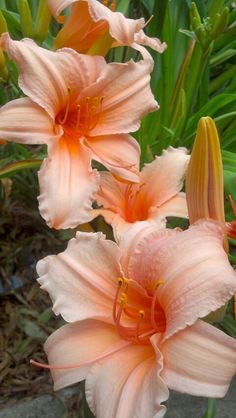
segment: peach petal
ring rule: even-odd
[[[117,181],[111,173],[107,172],[100,172],[100,185],[99,189],[97,193],[96,199],[99,205],[103,205],[104,208],[115,212],[116,213],[120,214],[120,216],[125,217],[125,211],[126,207],[125,194],[127,188],[127,184],[124,182]]]
[[[146,221],[137,222],[132,225],[129,230],[119,236],[119,246],[121,253],[121,263],[123,271],[126,276],[143,285],[143,277],[141,277],[143,273],[142,268],[141,270],[140,278],[137,273],[133,274],[133,266],[136,271],[136,263],[139,257],[140,262],[144,260],[139,249],[139,244],[145,241],[146,237],[151,236],[158,233],[163,234],[164,231],[168,231],[165,228],[165,224],[159,220],[157,223]],[[149,258],[149,269],[153,263],[153,259],[151,263]],[[137,251],[137,257],[135,256]],[[134,261],[134,267],[133,264],[133,259]],[[145,251],[144,253],[146,258]]]
[[[49,363],[52,367],[51,371],[54,383],[54,389],[57,390],[85,379],[90,369],[92,364],[98,360],[102,356],[106,357],[121,349],[129,344],[127,341],[122,341],[116,332],[113,326],[99,321],[91,320],[86,320],[63,326],[50,335],[45,344],[44,348],[47,355]],[[65,366],[65,368],[57,368],[58,365]],[[75,367],[69,367],[75,365]]]
[[[175,217],[188,218],[188,211],[185,193],[181,192],[170,199],[159,207],[151,207],[149,210],[148,215],[151,219],[155,220],[156,219],[164,219],[167,217]]]
[[[85,223],[90,219],[89,215],[95,195],[99,185],[99,175],[97,171],[91,169],[91,152],[78,141],[73,140],[68,137],[62,137],[60,140],[49,145],[48,150],[49,157],[45,159],[39,172],[40,196],[38,197],[40,213],[50,227],[58,229],[63,229],[76,227],[80,223]]]
[[[42,48],[29,39],[24,39],[20,41],[12,41],[7,32],[0,37],[0,46],[6,51],[10,58],[16,62],[20,69],[19,85],[23,92],[31,98],[36,103],[47,111],[53,119],[60,109],[64,107],[68,99],[68,88],[72,91],[78,91],[95,81],[102,66],[105,65],[105,60],[101,57],[91,57],[78,54],[75,51],[67,49],[55,52]]]
[[[130,182],[139,182],[139,171],[140,149],[138,142],[131,136],[127,134],[120,134],[116,135],[112,135],[91,137],[86,137],[86,145],[91,149],[94,159],[101,163],[115,175]]]
[[[121,45],[130,45],[134,40],[134,34],[139,31],[144,27],[145,23],[143,17],[137,20],[131,19],[126,18],[122,13],[118,12],[113,12],[107,7],[100,3],[96,0],[88,0],[88,6],[90,15],[93,21],[98,22],[102,21],[106,21],[109,25],[109,32],[112,37]]]
[[[69,15],[65,22],[63,26],[57,34],[54,40],[53,45],[54,48],[57,49],[61,47],[68,47],[72,48],[81,53],[92,55],[90,50],[99,39],[100,38],[105,36],[106,37],[108,33],[108,24],[104,21],[98,23],[94,22],[89,13],[87,1],[77,1],[72,3],[70,8]],[[109,45],[112,41],[112,38],[110,36]]]
[[[63,252],[55,256],[49,256],[42,260],[37,265],[37,271],[40,277],[38,280],[44,290],[48,292],[53,302],[53,309],[56,315],[61,314],[67,322],[73,322],[89,318],[101,319],[112,323],[112,312],[113,304],[117,287],[117,279],[122,276],[119,260],[119,252],[117,246],[114,242],[105,240],[105,237],[100,233],[93,234],[85,233],[77,233],[76,238],[70,240],[67,249]]]
[[[142,191],[139,195],[140,203],[144,200],[146,206],[151,207],[159,207],[179,192],[183,186],[183,181],[184,175],[187,169],[188,162],[190,157],[186,154],[187,150],[183,148],[176,148],[170,147],[166,150],[164,150],[162,155],[149,164],[146,164],[141,174],[141,181],[144,185]]]
[[[140,47],[141,44],[150,47],[160,53],[164,52],[167,46],[166,44],[161,42],[158,38],[151,38],[146,35],[143,30],[145,23],[144,19],[142,18],[136,20],[127,18],[120,12],[114,12],[96,0],[81,1],[77,0],[65,0],[61,1],[49,0],[47,1],[53,15],[57,17],[65,7],[71,6],[70,16],[56,38],[56,45],[66,45],[72,47],[81,52],[86,52],[95,40],[92,35],[99,36],[98,27],[104,30],[101,24],[105,24],[109,33],[114,40],[112,46],[126,45],[134,48],[140,51],[144,58],[152,59],[151,55],[145,52],[145,48]],[[87,24],[93,25],[92,34],[86,27]]]
[[[163,44],[158,38],[151,38],[146,35],[143,30],[138,31],[140,32],[135,33],[134,38],[134,42],[140,45],[142,45],[147,46],[160,53],[162,53],[166,50],[167,46],[168,45],[164,42]]]
[[[162,368],[162,358],[161,353],[155,360],[154,352],[150,346],[143,346],[133,345],[123,349],[118,352],[94,365],[87,377],[86,384],[86,398],[91,409],[97,418],[108,418],[112,417],[121,418],[155,418],[162,418],[166,411],[166,407],[160,404],[168,399],[168,389],[160,376],[160,372]],[[109,402],[105,401],[109,399]]]
[[[195,322],[198,318],[203,317],[222,306],[227,302],[236,290],[236,273],[230,265],[223,247],[224,228],[220,225],[213,221],[199,221],[187,230],[182,232],[170,230],[174,236],[168,235],[168,230],[147,235],[140,243],[130,260],[129,271],[135,281],[142,282],[144,277],[147,282],[154,283],[159,279],[165,282],[158,288],[158,300],[165,313],[167,322],[166,327],[165,338],[169,338],[178,331]],[[160,234],[167,234],[166,238],[162,240]],[[154,264],[153,260],[158,260]]]
[[[200,320],[198,320],[195,324],[181,331],[170,338],[163,344],[159,344],[155,335],[151,338],[153,345],[157,345],[162,352],[164,357],[165,367],[161,375],[167,385],[171,389],[197,396],[220,397],[225,396],[231,380],[236,372],[236,341],[215,327]]]
[[[81,99],[88,97],[103,97],[102,107],[98,121],[94,128],[89,131],[89,136],[95,136],[125,133],[129,133],[137,130],[140,125],[140,118],[151,111],[158,109],[158,105],[154,98],[150,88],[150,74],[152,67],[149,61],[144,60],[136,63],[132,61],[123,64],[117,63],[108,64],[101,73],[99,79],[81,93]]]
[[[55,132],[53,121],[47,112],[28,98],[20,98],[10,102],[0,108],[0,137],[10,141],[26,144],[39,144],[50,143],[50,141],[55,141],[63,134],[62,129],[58,128]]]

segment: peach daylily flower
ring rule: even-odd
[[[118,242],[123,234],[136,222],[148,221],[152,224],[159,223],[161,219],[164,225],[166,216],[174,216],[188,218],[188,214],[185,193],[179,191],[183,188],[183,179],[187,169],[188,162],[190,157],[186,153],[186,149],[182,148],[176,149],[170,147],[166,150],[164,150],[162,156],[156,157],[154,161],[149,164],[146,164],[140,174],[140,184],[128,184],[118,180],[108,172],[102,172],[100,187],[98,191],[96,199],[99,205],[104,207],[100,209],[94,209],[91,213],[91,219],[101,214],[107,223],[111,224],[116,241]]]
[[[104,55],[110,47],[119,45],[130,46],[138,50],[145,56],[149,55],[141,45],[148,46],[161,53],[167,48],[166,44],[160,42],[159,38],[151,38],[146,35],[143,30],[145,26],[145,22],[143,18],[136,20],[126,18],[121,12],[114,12],[105,5],[108,1],[103,4],[96,0],[47,0],[47,3],[53,15],[57,18],[66,7],[70,6],[70,14],[64,25],[55,38],[54,43],[54,48],[70,47],[82,53],[88,53],[94,45],[100,39],[105,46]]]
[[[225,303],[236,289],[236,274],[230,265],[222,244],[224,235],[221,226],[212,221],[200,221],[185,231],[147,228],[145,234],[140,238],[138,223],[128,232],[120,248],[114,242],[105,240],[103,234],[78,233],[69,243],[68,248],[61,254],[47,257],[38,263],[39,283],[52,297],[54,314],[61,315],[69,323],[56,331],[48,338],[45,347],[51,370],[56,390],[86,378],[86,396],[90,407],[97,418],[159,418],[164,416],[166,408],[162,403],[168,399],[168,388],[198,396],[223,397],[236,370],[236,341],[219,330],[199,319]]]
[[[140,151],[138,143],[128,133],[139,129],[141,116],[158,108],[150,89],[150,72],[153,65],[148,61],[107,64],[103,57],[93,57],[79,54],[68,48],[54,52],[39,47],[31,40],[13,41],[6,32],[0,39],[0,45],[18,65],[20,69],[19,86],[28,97],[15,100],[0,108],[0,138],[26,144],[47,144],[49,157],[44,161],[39,173],[40,193],[39,200],[39,210],[49,226],[56,228],[74,227],[88,220],[92,201],[98,188],[99,174],[91,168],[91,158],[100,162],[115,174],[128,181],[139,182],[138,171]]]

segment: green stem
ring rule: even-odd
[[[202,418],[213,418],[215,417],[216,409],[216,400],[212,398],[208,398],[207,407],[207,409],[205,413]]]

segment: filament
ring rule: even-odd
[[[69,97],[66,104],[66,107],[64,115],[62,119],[59,118],[58,122],[62,125],[65,124],[66,121],[69,113],[70,103],[70,98],[71,90],[70,88],[66,89],[68,90],[68,93]]]
[[[155,318],[155,310],[157,298],[158,293],[158,289],[160,285],[164,284],[164,281],[162,280],[158,280],[155,284],[155,289],[152,300],[151,309],[151,323],[154,329],[157,329],[158,327],[158,325]]]

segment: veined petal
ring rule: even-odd
[[[161,42],[158,38],[151,38],[146,35],[142,29],[145,25],[144,18],[135,19],[126,18],[121,12],[114,12],[107,7],[96,0],[81,1],[79,0],[59,0],[58,2],[54,0],[47,1],[53,15],[57,17],[62,10],[71,5],[69,17],[57,36],[55,40],[55,46],[69,46],[81,52],[86,52],[89,48],[104,31],[108,31],[111,38],[115,39],[111,46],[124,45],[133,47],[141,52],[143,57],[147,57],[152,60],[151,54],[145,54],[144,48],[139,49],[139,45],[144,45],[150,47],[161,54],[166,48],[166,44]]]
[[[198,320],[195,324],[177,333],[160,346],[164,359],[165,363],[165,367],[161,375],[167,385],[171,389],[197,396],[222,397],[226,394],[231,380],[236,372],[236,341],[213,326],[202,321]],[[156,343],[155,336],[151,338],[154,346]]]
[[[99,189],[97,193],[96,199],[99,205],[103,205],[104,208],[109,209],[119,214],[124,217],[125,215],[125,208],[126,204],[124,195],[126,191],[127,187],[127,183],[117,181],[109,172],[100,172],[100,185]]]
[[[96,320],[85,320],[63,326],[50,335],[45,344],[44,348],[47,355],[49,363],[52,367],[51,371],[54,383],[54,389],[57,390],[85,379],[90,369],[92,364],[99,360],[102,356],[106,357],[121,349],[129,344],[128,342],[120,339],[113,326]],[[56,368],[61,365],[62,368]],[[76,367],[69,367],[74,365]]]
[[[156,207],[151,207],[148,214],[150,218],[154,220],[157,219],[163,219],[167,217],[175,217],[188,218],[188,211],[186,199],[186,196],[184,192],[180,192],[159,207],[155,208]]]
[[[133,345],[123,349],[93,366],[86,380],[86,398],[91,409],[97,418],[109,418],[113,417],[120,418],[162,418],[166,411],[165,407],[160,403],[168,399],[168,389],[160,376],[160,372],[162,368],[162,358],[161,353],[155,360],[154,351],[150,346],[145,346]],[[110,402],[105,402],[108,398]]]
[[[131,182],[139,182],[139,171],[140,149],[138,142],[131,136],[127,134],[118,134],[116,135],[111,135],[91,137],[87,137],[86,144],[92,151],[93,158],[103,164],[107,168],[116,176]]]
[[[48,292],[53,302],[53,309],[56,315],[61,314],[67,322],[73,322],[89,318],[101,319],[110,322],[112,321],[112,309],[117,287],[117,279],[122,276],[119,261],[119,251],[117,246],[114,242],[105,240],[105,237],[100,233],[93,234],[85,233],[77,233],[76,238],[70,240],[67,248],[64,252],[54,256],[50,256],[40,261],[37,265],[37,271],[40,277],[38,280],[44,290]]]
[[[29,98],[20,98],[10,102],[0,108],[0,137],[9,141],[26,144],[39,144],[50,143],[51,140],[57,140],[63,133],[60,127],[55,127],[53,121],[46,111],[36,104]]]
[[[88,8],[88,3],[85,1],[77,1],[72,4],[70,8],[69,15],[60,31],[59,31],[54,40],[53,46],[56,49],[63,47],[68,47],[72,48],[81,53],[87,53],[91,47],[96,42],[98,38],[105,34],[107,30],[107,25],[104,21],[100,24],[94,23],[90,15]]]
[[[178,331],[193,323],[199,318],[203,317],[222,306],[230,299],[236,289],[236,274],[229,262],[223,247],[224,228],[216,222],[203,220],[191,226],[188,230],[180,232],[170,230],[173,236],[168,236],[168,232],[163,231],[162,235],[167,234],[166,238],[160,236],[160,232],[146,237],[140,244],[130,261],[130,267],[133,276],[138,282],[142,282],[143,278],[147,281],[155,283],[158,279],[165,281],[158,289],[158,300],[165,313],[166,319],[166,325],[165,338],[169,338]]]
[[[134,38],[134,42],[140,45],[142,45],[147,46],[160,53],[162,53],[166,50],[167,46],[168,45],[164,42],[163,44],[158,38],[151,38],[146,35],[143,30],[138,31],[140,32],[135,33]]]
[[[91,152],[79,142],[68,137],[62,137],[60,140],[49,145],[48,151],[49,157],[45,159],[39,172],[40,196],[38,197],[39,203],[39,209],[42,216],[46,221],[49,226],[57,229],[74,228],[80,223],[85,223],[90,219],[89,215],[96,192],[99,186],[99,173],[91,168]]]
[[[166,202],[180,191],[183,185],[183,181],[184,175],[187,169],[188,162],[190,157],[186,154],[187,150],[183,148],[176,148],[170,147],[166,150],[164,150],[162,156],[156,158],[152,163],[146,164],[141,173],[141,182],[144,184],[140,193],[139,192],[140,205],[143,200],[146,206],[151,207],[159,207]]]
[[[126,63],[112,63],[107,65],[103,70],[98,80],[93,84],[82,92],[81,96],[81,100],[87,97],[103,97],[102,106],[97,123],[88,133],[89,136],[93,136],[134,132],[140,127],[140,118],[151,111],[158,109],[158,105],[154,98],[150,88],[150,73],[152,69],[152,65],[149,60],[143,60],[138,62],[130,61]]]
[[[29,39],[24,39],[20,41],[12,41],[7,32],[0,37],[0,46],[6,51],[10,58],[16,62],[20,69],[19,84],[23,92],[31,98],[36,103],[45,109],[53,119],[56,116],[59,110],[64,107],[68,99],[69,91],[77,93],[83,88],[95,81],[103,65],[105,65],[105,60],[101,57],[90,57],[81,55],[72,50],[68,49],[54,52],[40,47]]]
[[[47,4],[53,16],[56,17],[67,7],[72,4],[78,2],[78,0],[47,0]]]
[[[142,242],[145,248],[145,243],[146,237],[152,237],[152,234],[166,234],[175,233],[175,230],[167,230],[165,227],[165,223],[158,219],[158,222],[151,222],[147,221],[135,222],[129,229],[126,233],[121,235],[119,238],[119,246],[121,253],[121,262],[123,271],[126,276],[144,286],[144,282],[145,274],[148,280],[147,272],[153,269],[149,267],[154,265],[152,258],[152,262],[146,253],[145,256],[148,260],[148,264],[143,262],[147,259],[143,258],[142,251]],[[137,274],[136,269],[136,264],[141,263],[140,275]],[[139,250],[140,242],[141,244],[141,250]],[[152,242],[152,238],[150,241]]]
[[[126,18],[122,13],[118,12],[114,12],[96,0],[88,0],[88,4],[89,12],[91,17],[94,22],[106,21],[109,26],[109,32],[112,37],[121,45],[129,45],[134,42],[134,37],[135,33],[140,31],[144,27],[145,23],[143,17],[137,20],[131,19]]]

